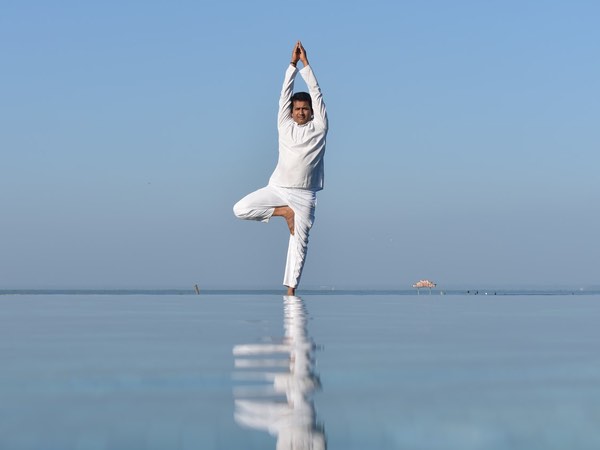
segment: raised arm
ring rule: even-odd
[[[304,67],[299,71],[303,78],[308,88],[311,97],[314,116],[312,120],[314,124],[327,130],[328,126],[328,122],[326,110],[321,91],[315,76],[308,61],[306,51],[299,40],[293,47],[290,63],[286,71],[279,102],[278,123],[280,127],[289,121],[292,121],[291,108],[291,99],[293,91],[295,77],[298,72],[296,65],[300,60]]]
[[[291,98],[293,91],[295,77],[298,71],[296,65],[300,57],[300,49],[299,51],[300,40],[294,46],[290,63],[286,71],[279,101],[278,124],[280,126],[288,120],[292,120],[291,115]]]
[[[327,129],[328,127],[328,122],[326,110],[321,91],[316,78],[308,61],[306,52],[299,40],[297,44],[298,52],[298,57],[305,67],[299,71],[309,90],[309,93],[311,97],[314,116],[313,121],[315,124]]]

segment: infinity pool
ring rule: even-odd
[[[559,296],[311,295],[304,298],[249,294],[236,295],[0,295],[0,449],[14,450],[195,449],[504,449],[600,449],[600,296]]]

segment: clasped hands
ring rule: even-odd
[[[297,42],[294,47],[292,52],[291,63],[294,67],[298,63],[296,62],[301,61],[304,66],[308,66],[309,64],[306,52],[300,41],[297,41]]]

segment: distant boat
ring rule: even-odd
[[[418,294],[420,294],[420,288],[429,288],[431,295],[431,289],[437,286],[436,285],[436,284],[431,281],[426,279],[422,279],[412,285],[412,287],[417,289]]]

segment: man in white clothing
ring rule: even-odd
[[[303,269],[308,241],[308,235],[314,221],[314,212],[316,204],[316,192],[322,189],[324,180],[323,159],[328,128],[328,120],[320,89],[311,67],[308,62],[306,51],[299,40],[294,47],[290,64],[286,71],[280,99],[278,117],[279,151],[278,163],[267,186],[246,196],[234,206],[234,213],[238,218],[266,222],[273,216],[280,216],[284,218],[290,231],[290,236],[284,280],[288,295],[294,295]],[[299,72],[308,87],[309,93],[301,92],[292,95],[295,77]],[[304,67],[299,71],[296,66],[300,60]]]

